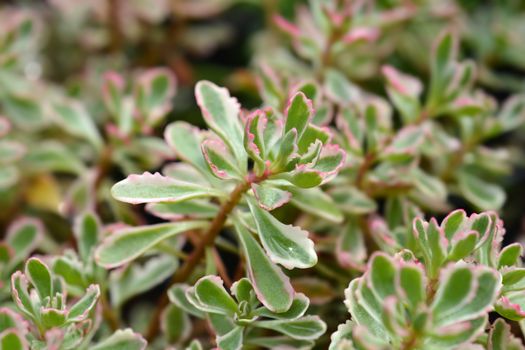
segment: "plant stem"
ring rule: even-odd
[[[191,254],[180,269],[178,269],[171,279],[168,288],[177,283],[182,283],[188,279],[205,254],[206,247],[213,245],[216,238],[219,234],[227,220],[229,215],[240,201],[243,194],[249,190],[252,184],[265,180],[269,176],[268,172],[258,177],[250,173],[244,182],[238,184],[231,193],[228,200],[222,204],[218,214],[213,220],[210,226]],[[169,301],[166,293],[163,294],[157,305],[149,325],[146,338],[149,341],[153,340],[159,331],[160,323],[160,318],[162,311]]]
[[[103,317],[106,321],[110,327],[112,331],[117,331],[120,327],[120,322],[118,317],[109,303],[109,302],[106,295],[106,291],[103,291],[100,295],[100,302],[102,306],[102,311]]]

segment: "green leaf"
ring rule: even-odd
[[[269,213],[260,208],[252,199],[248,199],[248,203],[256,224],[258,234],[265,249],[271,260],[289,269],[296,268],[307,268],[317,264],[317,256],[315,251],[313,242],[308,238],[308,233],[297,227],[290,225],[286,225],[280,222]]]
[[[40,321],[44,328],[47,330],[64,325],[67,320],[67,310],[59,310],[52,308],[46,308],[42,307],[40,310]]]
[[[192,340],[192,341],[186,349],[187,350],[203,350],[203,348],[199,341],[199,340],[194,339],[196,340]]]
[[[119,182],[112,187],[111,192],[114,198],[121,201],[133,204],[145,203],[168,202],[178,202],[190,199],[214,196],[220,195],[221,193],[213,189],[192,183],[179,181],[168,177],[163,176],[158,173],[153,174],[146,172],[141,175],[129,175],[126,179]]]
[[[434,317],[433,321],[436,326],[443,326],[474,319],[483,315],[488,311],[494,302],[501,285],[500,276],[493,270],[489,268],[480,266],[475,267],[463,266],[456,266],[452,265],[443,272],[436,295],[432,304],[432,310]]]
[[[377,210],[377,205],[375,201],[371,198],[361,191],[354,187],[341,187],[336,188],[330,192],[331,196],[341,210],[346,213],[351,214],[364,214],[373,212]]]
[[[525,119],[525,95],[514,95],[505,101],[500,113],[497,118],[497,122],[499,127],[504,131],[509,131],[514,129],[520,126],[524,123]]]
[[[14,329],[10,329],[0,333],[0,350],[25,350],[29,349],[27,342],[24,338],[23,334]]]
[[[81,321],[87,318],[88,314],[94,307],[100,295],[100,289],[98,285],[90,285],[87,289],[83,297],[74,304],[69,310],[67,317],[68,321],[77,322]]]
[[[78,157],[74,154],[63,144],[53,141],[46,141],[41,143],[36,147],[30,149],[28,154],[25,156],[24,161],[31,170],[39,172],[60,172],[76,174],[82,174],[85,170],[85,166]]]
[[[289,181],[294,185],[301,188],[312,188],[318,186],[323,182],[323,178],[320,172],[302,167],[292,172],[291,176],[286,176],[289,174],[283,174],[283,178],[287,179]]]
[[[254,312],[259,316],[270,318],[283,320],[287,319],[291,320],[296,319],[303,316],[307,310],[309,306],[309,299],[305,295],[301,293],[297,293],[294,297],[291,306],[284,312],[274,312],[265,307],[259,308]]]
[[[174,76],[169,69],[163,68],[153,68],[145,71],[139,76],[135,88],[135,99],[138,109],[149,125],[156,125],[162,117],[171,109],[171,100],[175,94],[175,89],[176,85]]]
[[[346,158],[346,154],[344,150],[338,145],[334,144],[324,145],[321,149],[321,151],[312,168],[313,169],[320,172],[323,178],[323,182],[327,182],[327,178],[330,178],[337,173],[344,163]]]
[[[374,291],[380,299],[384,299],[389,296],[396,294],[395,285],[396,267],[390,257],[385,254],[377,253],[371,259],[370,263],[369,280]]]
[[[190,288],[188,285],[176,284],[169,289],[167,293],[170,301],[188,313],[199,318],[204,318],[205,314],[199,309],[194,306],[188,299],[186,295],[186,291]]]
[[[208,219],[214,218],[218,212],[218,206],[204,200],[185,200],[187,201],[172,203],[148,203],[146,206],[146,210],[152,214],[165,220],[176,221],[185,218]]]
[[[257,200],[260,207],[268,211],[273,210],[285,204],[289,201],[291,197],[291,193],[287,191],[282,190],[269,185],[265,183],[258,184],[253,183],[251,187]]]
[[[207,139],[202,142],[201,147],[206,161],[212,173],[217,177],[221,179],[234,179],[241,180],[245,174],[236,166],[235,161],[229,150],[223,141],[219,139]]]
[[[169,344],[174,344],[181,341],[187,339],[190,335],[192,328],[191,320],[186,313],[182,309],[175,305],[171,304],[166,307],[162,314],[161,319],[161,326],[163,333],[166,337]]]
[[[237,304],[234,300],[223,287],[223,282],[218,276],[205,276],[198,280],[192,289],[198,302],[196,307],[208,313],[217,313],[217,314],[233,316],[237,310]]]
[[[203,139],[199,130],[195,127],[185,122],[178,121],[168,125],[165,130],[164,137],[166,141],[175,152],[178,158],[190,164],[198,170],[202,175],[213,178],[213,176],[209,173],[209,169],[207,163],[201,150],[201,143]]]
[[[119,307],[132,297],[149,290],[166,280],[174,273],[178,265],[177,260],[170,256],[166,255],[154,256],[141,266],[136,263],[130,264],[123,269],[112,271],[110,278],[110,291],[112,304]]]
[[[5,307],[0,307],[0,333],[1,333],[8,329],[16,329],[21,331],[25,331],[26,325],[24,319],[18,314],[9,308]]]
[[[52,114],[57,123],[67,131],[73,135],[87,139],[97,149],[102,149],[103,141],[97,128],[92,118],[84,107],[79,103],[66,103],[62,104],[56,104],[53,106],[54,112]]]
[[[525,268],[510,268],[503,271],[502,276],[502,282],[503,286],[502,291],[503,293],[507,292],[525,290]]]
[[[338,238],[336,248],[336,257],[340,265],[347,268],[359,269],[363,268],[363,263],[367,256],[367,252],[362,231],[356,219],[351,217],[343,228]]]
[[[513,243],[503,248],[499,254],[498,261],[498,269],[507,266],[514,266],[519,262],[521,257],[523,253],[523,246],[519,243]]]
[[[341,105],[344,106],[354,103],[360,98],[361,94],[358,87],[354,85],[340,72],[335,70],[329,69],[325,75],[325,87],[327,96],[332,100]]]
[[[160,242],[177,234],[193,229],[204,228],[209,224],[205,221],[186,221],[182,222],[177,222],[122,229],[105,238],[102,243],[95,251],[95,258],[98,264],[107,268],[116,267],[124,264],[136,258]]]
[[[297,92],[288,102],[285,113],[286,116],[284,133],[286,133],[290,130],[294,128],[297,132],[299,140],[310,121],[313,116],[313,110],[312,101],[307,98],[302,92]]]
[[[482,210],[499,210],[505,201],[506,195],[502,188],[500,186],[489,183],[465,171],[460,171],[458,174],[458,183],[461,192],[465,198],[479,209]]]
[[[314,340],[321,336],[326,330],[326,324],[317,316],[306,316],[293,320],[282,320],[260,321],[255,324],[257,327],[274,330],[281,333],[296,339]]]
[[[424,222],[421,218],[416,218],[413,229],[414,229],[415,238],[418,245],[423,254],[427,270],[430,278],[435,278],[446,258],[448,243],[445,237],[445,234],[442,228],[438,225],[436,220],[432,218],[429,223]]]
[[[80,295],[83,291],[86,285],[86,281],[84,279],[83,270],[83,266],[78,259],[74,259],[68,256],[62,256],[55,259],[53,263],[52,270],[55,275],[61,276],[68,287],[68,290],[74,295]]]
[[[0,170],[0,190],[5,189],[11,188],[12,186],[16,184],[19,179],[20,175],[18,170],[16,166],[3,166]]]
[[[124,330],[118,330],[112,335],[101,342],[94,346],[91,346],[91,350],[142,350],[146,349],[147,341],[139,334],[134,332],[130,329],[126,329]]]
[[[284,186],[285,189],[292,194],[291,203],[298,208],[308,213],[332,222],[335,223],[341,223],[343,220],[343,215],[331,197],[318,188],[305,189],[301,189],[290,186]]]
[[[447,257],[448,261],[458,261],[470,255],[474,250],[478,241],[479,235],[476,231],[471,231],[463,234],[464,235],[454,237],[452,244],[452,248]]]
[[[5,111],[5,115],[17,126],[25,130],[29,130],[37,128],[43,125],[45,121],[42,111],[39,106],[38,103],[30,98],[22,96],[11,96],[7,98],[2,97],[2,106]]]
[[[413,123],[420,114],[420,110],[421,108],[419,99],[422,89],[422,85],[419,80],[411,76],[401,73],[392,67],[390,66],[382,66],[382,72],[388,83],[387,91],[390,98],[395,106],[399,111],[405,124]]]
[[[458,209],[448,214],[442,222],[441,227],[442,227],[446,237],[448,240],[452,240],[456,235],[463,230],[467,222],[467,217],[466,212],[462,209]]]
[[[235,227],[238,234],[239,240],[244,250],[244,255],[246,259],[248,274],[252,282],[259,301],[270,310],[274,312],[283,312],[289,309],[292,304],[294,291],[287,276],[282,272],[280,268],[270,261],[262,249],[245,227],[240,224],[236,223]]]
[[[26,276],[19,271],[16,271],[11,277],[11,291],[12,297],[19,310],[26,316],[31,319],[34,319],[35,315],[35,309],[28,291],[29,282]]]
[[[426,280],[422,269],[420,266],[408,264],[403,264],[398,272],[398,282],[397,286],[405,297],[414,311],[421,303],[425,302],[426,294],[425,285],[426,287]]]
[[[240,110],[240,106],[236,99],[231,97],[227,89],[219,87],[208,81],[199,81],[195,87],[195,93],[197,101],[203,115],[204,119],[210,128],[217,133],[230,148],[238,162],[241,168],[245,168],[246,156],[243,145],[243,130],[239,116]]]
[[[41,242],[43,235],[43,227],[41,222],[32,218],[21,218],[12,223],[9,227],[5,240],[7,244],[11,247],[14,252],[14,256],[10,260],[10,267],[14,267],[27,258],[27,257]]]
[[[0,140],[0,164],[8,164],[14,162],[18,160],[25,154],[26,150],[23,144],[14,141],[6,140]]]
[[[517,292],[509,292],[499,298],[494,306],[495,306],[495,311],[504,317],[511,320],[517,321],[521,321],[525,319],[525,295],[522,290]]]
[[[99,240],[100,224],[98,217],[93,213],[86,212],[82,214],[75,219],[74,229],[74,233],[77,240],[79,254],[85,264],[91,260],[92,252]]]
[[[467,343],[474,340],[483,333],[487,320],[487,314],[470,321],[440,328],[436,328],[427,341],[428,346],[434,349],[453,348],[457,348],[458,345]],[[466,347],[468,345],[463,345],[462,349],[467,349],[477,350],[480,348],[474,348],[474,349]]]
[[[51,297],[53,293],[53,286],[51,273],[48,268],[40,259],[36,258],[31,258],[26,262],[25,269],[25,273],[37,291],[41,301],[47,297]]]
[[[407,126],[396,133],[393,139],[388,146],[381,153],[381,158],[384,159],[395,162],[401,162],[410,159],[417,151],[424,139],[424,132],[421,127],[411,126]]]
[[[244,328],[240,326],[237,326],[229,332],[221,336],[217,336],[217,344],[220,350],[237,350],[242,349],[243,341],[243,334]]]
[[[491,327],[488,339],[487,350],[521,350],[525,349],[520,339],[514,336],[511,331],[511,327],[502,319],[498,318]]]

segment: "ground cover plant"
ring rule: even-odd
[[[0,9],[0,349],[224,349],[326,349],[337,350],[412,349],[525,349],[525,273],[522,242],[525,97],[523,23],[525,5],[511,0],[478,4],[466,1],[245,1],[223,0],[176,1],[106,0],[74,2],[56,0],[41,2],[11,1]]]

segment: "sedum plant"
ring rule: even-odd
[[[241,114],[239,103],[229,95],[228,91],[204,80],[196,85],[196,97],[204,118],[211,130],[201,131],[185,123],[177,122],[168,126],[165,133],[166,140],[183,162],[166,165],[164,175],[147,173],[131,176],[113,186],[112,193],[115,198],[132,204],[147,203],[146,210],[155,215],[173,220],[169,223],[119,230],[104,240],[95,253],[96,261],[104,267],[121,266],[168,242],[175,236],[190,230],[200,230],[202,236],[194,244],[193,251],[173,277],[171,283],[179,283],[191,278],[207,251],[220,260],[214,251],[214,241],[225,227],[234,227],[239,239],[241,251],[246,263],[246,272],[259,303],[276,315],[288,312],[292,306],[296,294],[288,278],[277,264],[289,269],[312,267],[318,261],[313,242],[308,237],[308,233],[295,226],[284,224],[272,215],[270,211],[290,201],[293,191],[314,188],[332,179],[344,162],[345,154],[339,147],[330,143],[330,134],[311,123],[313,112],[311,101],[301,92],[292,96],[284,113],[269,108]],[[149,335],[154,336],[156,332],[154,318]],[[235,329],[236,337],[242,338],[243,329]],[[323,329],[324,323],[316,320],[318,329]],[[233,348],[239,348],[243,343],[239,340]],[[158,313],[165,305],[161,301]],[[259,242],[253,237],[253,233],[257,234]]]
[[[73,4],[55,0],[32,6],[11,2],[0,10],[0,349],[97,350],[142,349],[332,349],[431,349],[524,349],[525,313],[525,272],[522,262],[523,250],[513,217],[520,206],[506,200],[520,195],[508,189],[520,180],[521,172],[514,169],[523,153],[515,147],[525,116],[525,97],[509,93],[522,91],[519,30],[524,6],[512,0],[480,5],[460,0],[384,1],[157,1],[154,6],[143,0],[112,0]],[[245,45],[251,43],[253,70],[245,69]],[[251,35],[264,22],[265,30]]]
[[[345,293],[345,303],[353,319],[340,326],[332,336],[332,349],[440,349],[449,347],[461,349],[489,349],[502,348],[523,349],[521,342],[507,334],[503,339],[498,333],[510,328],[503,319],[522,320],[523,301],[518,297],[523,295],[523,288],[520,284],[522,247],[518,244],[510,245],[501,250],[504,228],[496,214],[488,212],[467,216],[462,209],[450,213],[439,225],[434,218],[427,222],[419,218],[414,220],[413,231],[413,248],[401,251],[393,256],[378,252],[371,257],[365,273],[351,282]],[[489,334],[484,334],[487,327],[488,315],[492,310],[502,316],[489,329]]]

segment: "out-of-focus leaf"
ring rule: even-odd
[[[119,330],[109,337],[101,342],[91,347],[92,350],[142,350],[146,349],[147,343],[145,339],[139,334],[134,332],[130,329],[125,329],[123,330]]]
[[[190,230],[206,227],[208,223],[205,221],[185,221],[180,222],[160,224],[140,227],[126,228],[120,230],[105,238],[102,243],[95,251],[95,258],[98,264],[107,268],[120,266],[136,258],[160,242],[177,234]]]

